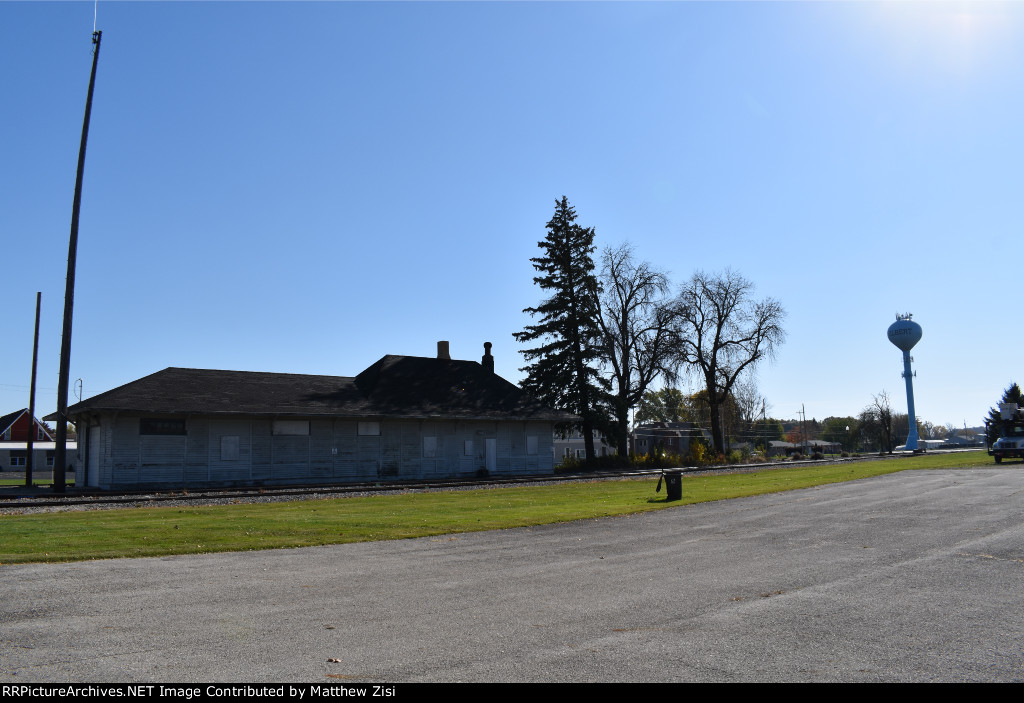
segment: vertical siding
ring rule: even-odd
[[[187,452],[184,475],[184,482],[186,486],[202,485],[211,479],[209,460],[209,422],[203,418],[190,418],[187,427],[188,431],[187,440]]]
[[[402,422],[392,421],[383,421],[379,424],[381,428],[380,445],[381,449],[380,460],[380,477],[396,478],[400,476],[399,470],[401,457],[402,433]]]
[[[380,466],[381,436],[357,435],[356,439],[357,453],[357,478],[376,478],[380,476],[379,470]]]
[[[141,435],[139,443],[139,460],[140,466],[137,482],[141,484],[183,484],[185,461],[187,446],[187,436]]]
[[[309,477],[313,479],[328,479],[334,476],[334,456],[333,452],[334,442],[332,422],[328,420],[311,420],[310,427]]]
[[[359,477],[359,458],[357,436],[357,422],[350,420],[334,420],[334,447],[338,450],[334,463],[334,476],[338,478],[344,478],[353,480]],[[376,471],[374,466],[374,476]]]
[[[247,418],[239,419],[213,419],[201,423],[197,422],[195,428],[190,427],[190,438],[193,433],[208,438],[205,455],[208,465],[210,480],[214,482],[223,482],[246,481],[250,479],[252,464],[252,454],[250,433],[251,423]],[[222,458],[222,442],[224,437],[238,437],[238,459]]]
[[[485,465],[486,439],[496,440],[496,473],[529,473],[550,472],[553,468],[553,440],[551,423],[415,420],[381,421],[379,436],[359,436],[356,420],[312,419],[308,436],[272,436],[272,421],[268,418],[188,417],[186,435],[139,435],[140,416],[102,416],[100,422],[96,471],[100,487],[109,488],[150,485],[181,486],[269,481],[358,481],[382,479],[431,478],[473,475]],[[238,437],[237,459],[221,455],[223,437]],[[436,437],[435,457],[423,456],[423,437]],[[527,454],[527,436],[537,437],[537,453]],[[464,442],[472,441],[472,452],[466,455]]]
[[[272,476],[273,480],[288,479],[298,479],[308,476],[309,464],[310,436],[271,435],[272,455]]]
[[[265,418],[256,418],[252,420],[250,429],[252,461],[252,479],[257,480],[269,480],[272,476],[272,460],[273,452],[271,432],[272,424],[270,420]]]
[[[421,478],[432,474],[436,460],[423,456],[423,436],[434,436],[434,422],[409,421],[401,423],[401,468],[400,473],[403,478]]]
[[[140,479],[139,472],[140,455],[139,438],[139,419],[135,417],[116,417],[113,423],[113,444],[111,448],[111,485],[137,485]]]

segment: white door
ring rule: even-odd
[[[485,438],[485,467],[487,471],[493,473],[496,469],[496,438]]]
[[[99,487],[100,446],[101,426],[89,426],[88,431],[87,464],[86,470],[87,476],[87,485],[91,487]]]

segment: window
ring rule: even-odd
[[[10,465],[12,468],[17,467],[22,467],[26,466],[26,459],[27,451],[18,451],[12,450],[10,453]]]
[[[380,422],[358,422],[358,434],[364,436],[380,436]]]
[[[473,456],[473,440],[465,440],[464,445],[464,456]]]
[[[577,449],[575,450],[576,454],[576,458],[579,459],[585,459],[586,454],[586,450],[584,449]]]
[[[310,433],[310,425],[309,421],[295,420],[273,420],[272,434],[279,436],[308,436]]]
[[[221,460],[228,461],[239,460],[240,436],[221,436]]]
[[[423,458],[435,458],[437,454],[437,438],[434,436],[423,436]]]
[[[534,435],[526,436],[526,449],[528,455],[536,455],[538,452],[538,437]]]
[[[54,459],[55,451],[46,451],[46,465],[52,468],[54,464]]]
[[[150,419],[140,419],[140,435],[187,435],[185,419]]]

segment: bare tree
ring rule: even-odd
[[[863,410],[858,418],[865,432],[878,434],[880,446],[880,452],[892,453],[894,445],[892,441],[894,417],[889,396],[884,390],[877,395],[873,396],[872,403]]]
[[[637,405],[653,381],[662,375],[673,377],[671,366],[677,339],[678,308],[668,302],[669,284],[667,276],[646,262],[635,262],[631,245],[624,244],[617,248],[605,248],[602,258],[600,313],[598,317],[602,340],[602,361],[610,372],[614,388],[611,398],[614,419],[613,438],[620,455],[628,455],[629,410]]]
[[[738,413],[738,425],[736,429],[741,441],[757,440],[756,424],[764,413],[765,417],[770,404],[759,392],[755,378],[752,374],[748,374],[736,383],[732,391],[732,396],[735,400]]]
[[[718,409],[729,395],[741,374],[752,369],[761,360],[773,357],[777,347],[783,343],[786,335],[781,325],[785,318],[785,311],[779,302],[771,298],[758,301],[751,298],[755,285],[739,274],[727,269],[723,274],[710,275],[698,271],[682,290],[678,300],[678,310],[682,323],[682,333],[677,339],[678,360],[692,367],[702,378],[707,389],[713,441],[718,452],[724,452],[724,435]]]

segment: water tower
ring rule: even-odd
[[[905,380],[907,397],[909,432],[905,447],[909,450],[917,450],[919,439],[916,424],[916,418],[914,404],[911,364],[913,360],[909,352],[920,340],[922,336],[922,327],[917,323],[912,321],[912,315],[908,313],[904,315],[897,314],[895,323],[889,326],[887,334],[889,341],[902,350],[903,354],[904,369],[903,376]]]

